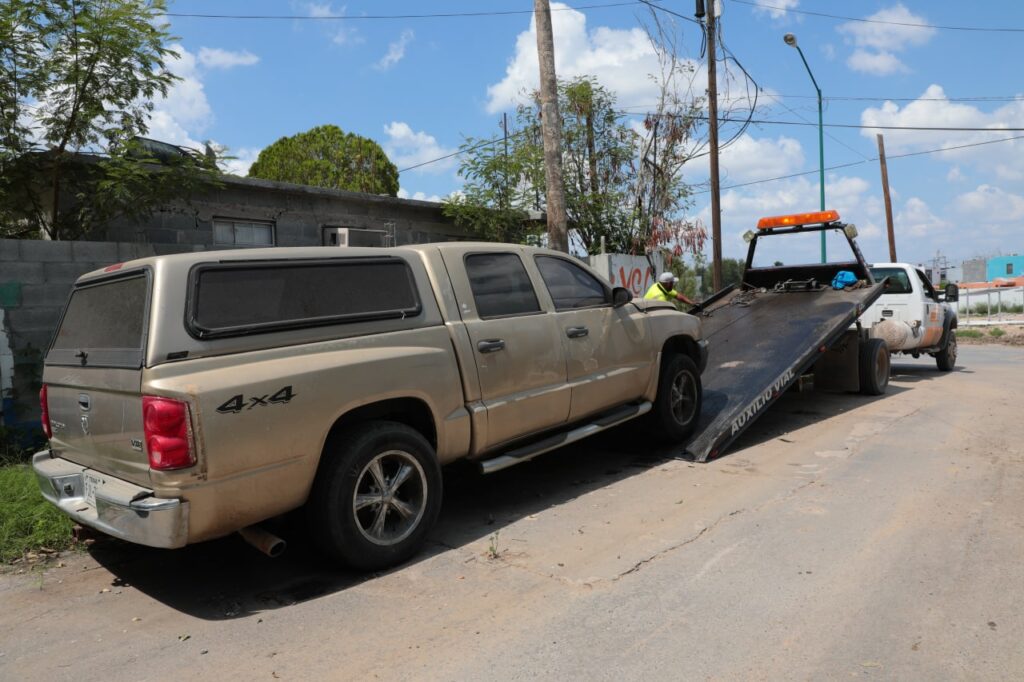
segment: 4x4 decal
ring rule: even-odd
[[[267,406],[273,404],[281,404],[288,403],[295,395],[293,392],[293,388],[290,384],[272,394],[267,394],[260,396],[251,396],[247,398],[242,394],[237,394],[218,407],[216,411],[220,413],[238,413],[245,409],[250,410],[258,406]]]

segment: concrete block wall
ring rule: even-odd
[[[317,246],[322,244],[322,228],[329,226],[393,232],[396,246],[468,238],[468,234],[442,215],[442,204],[250,179],[225,177],[220,188],[162,208],[141,222],[120,220],[109,225],[101,238],[113,242],[146,242],[156,245],[199,245],[209,248],[232,248],[214,243],[213,224],[215,220],[246,220],[273,223],[276,246]]]
[[[73,283],[82,274],[117,262],[167,253],[203,250],[203,246],[74,241],[14,240],[0,240],[0,398],[2,402],[0,424],[10,427],[33,426],[39,422],[38,394],[42,371],[42,361]]]

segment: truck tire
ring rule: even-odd
[[[684,354],[673,354],[664,356],[660,373],[657,397],[651,412],[651,421],[656,439],[668,443],[677,443],[686,439],[696,428],[701,411],[702,397],[702,389],[700,373],[692,359]]]
[[[950,329],[948,333],[946,344],[935,356],[938,369],[944,372],[948,372],[954,369],[957,357],[957,346],[956,333],[954,329]]]
[[[399,422],[372,421],[345,432],[341,438],[333,438],[328,441],[307,506],[307,518],[314,541],[326,555],[354,569],[368,571],[384,569],[405,561],[418,551],[439,514],[442,494],[442,476],[434,450],[419,432]]]
[[[859,350],[859,370],[860,392],[866,395],[883,395],[889,382],[890,372],[890,354],[886,344],[882,339],[870,338],[861,342]]]

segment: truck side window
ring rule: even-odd
[[[541,309],[530,279],[519,256],[511,253],[479,253],[465,256],[465,264],[478,315],[481,319],[540,313]]]
[[[537,256],[536,262],[546,286],[553,300],[556,310],[575,309],[603,305],[610,301],[608,289],[598,280],[581,267],[561,258],[549,256]]]
[[[926,278],[924,274],[919,271],[915,270],[921,282],[927,297],[932,299],[938,302],[938,296],[931,282]]]

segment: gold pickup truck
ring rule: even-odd
[[[438,516],[441,500],[441,466],[463,458],[478,461],[484,472],[493,472],[645,414],[659,436],[678,442],[693,431],[701,411],[701,374],[707,355],[699,320],[660,302],[632,301],[628,290],[612,287],[580,262],[562,253],[514,245],[453,243],[382,249],[301,248],[222,251],[156,257],[114,265],[78,279],[46,357],[41,394],[42,420],[50,445],[32,460],[44,496],[77,522],[132,542],[169,549],[255,528],[256,523],[303,507],[312,536],[328,555],[356,569],[375,569],[401,562],[415,553]]]

